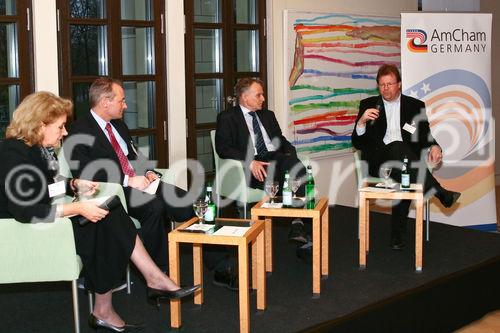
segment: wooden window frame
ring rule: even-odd
[[[69,98],[73,95],[72,89],[74,83],[90,83],[100,76],[108,76],[126,82],[155,82],[155,99],[154,128],[130,129],[131,136],[153,136],[155,143],[155,156],[159,167],[168,167],[168,123],[166,69],[165,30],[164,26],[165,2],[160,0],[151,0],[153,16],[153,20],[121,20],[120,0],[106,0],[106,17],[102,19],[70,18],[70,11],[69,0],[57,0],[59,23],[58,41],[59,47],[59,56],[60,94]],[[84,75],[72,76],[71,67],[69,29],[72,24],[99,25],[106,25],[107,31],[108,75]],[[122,27],[154,27],[155,74],[124,75],[122,71],[122,54],[121,31]]]

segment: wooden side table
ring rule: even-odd
[[[239,300],[240,324],[240,332],[250,332],[249,273],[249,265],[248,244],[252,244],[252,253],[257,257],[251,262],[257,266],[252,268],[255,273],[256,286],[257,292],[257,309],[264,310],[266,306],[266,297],[265,299],[266,285],[264,263],[265,259],[264,254],[264,221],[254,221],[249,230],[242,236],[219,236],[201,233],[194,233],[181,231],[191,225],[198,222],[198,218],[195,217],[186,222],[168,234],[169,246],[169,275],[172,280],[180,285],[180,268],[179,243],[193,243],[193,266],[194,284],[203,284],[202,244],[227,245],[237,246],[238,252]],[[181,327],[181,300],[170,300],[171,324],[172,327],[177,328]],[[203,287],[194,293],[194,304],[203,304]],[[219,219],[234,222],[249,222],[249,220]]]
[[[423,205],[424,201],[423,197],[422,184],[413,184],[416,190],[412,191],[378,192],[374,192],[359,190],[359,262],[360,268],[364,269],[366,266],[366,254],[369,250],[369,200],[374,199],[397,200],[414,200],[416,204],[415,207],[416,211],[415,234],[415,267],[417,272],[422,272],[423,231]]]
[[[319,295],[321,288],[320,280],[322,276],[327,277],[329,273],[329,227],[328,204],[327,198],[323,197],[318,200],[314,209],[296,208],[265,208],[261,206],[268,201],[268,197],[265,198],[259,202],[251,209],[252,219],[267,218],[265,226],[266,272],[272,272],[273,268],[272,233],[272,217],[312,218],[312,238],[313,246],[312,279],[312,285],[313,293]]]

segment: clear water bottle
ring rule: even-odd
[[[283,185],[282,194],[282,200],[283,206],[287,207],[291,207],[292,205],[292,194],[290,178],[289,173],[290,172],[286,171]]]

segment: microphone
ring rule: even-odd
[[[129,143],[130,143],[130,147],[131,145],[133,152],[137,155],[135,156],[139,156],[139,155],[135,147],[135,144],[132,138]]]
[[[97,207],[109,211],[121,205],[121,201],[117,195],[113,195],[107,199]],[[88,219],[83,216],[79,216],[77,220],[80,226],[84,226],[91,221],[88,220]]]
[[[378,110],[379,112],[381,109],[381,105],[378,103],[377,103],[374,108]],[[375,119],[370,121],[370,125],[373,126],[375,123]]]

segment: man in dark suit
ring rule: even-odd
[[[113,182],[122,184],[126,200],[129,215],[138,219],[141,224],[140,234],[149,253],[159,267],[167,268],[167,248],[165,227],[169,225],[167,221],[172,220],[180,222],[185,221],[195,216],[192,206],[192,201],[187,196],[185,191],[172,185],[160,182],[157,190],[152,195],[143,191],[161,175],[154,171],[150,162],[135,149],[127,125],[121,120],[124,112],[127,107],[124,90],[120,81],[102,77],[94,81],[89,90],[89,96],[92,108],[89,113],[79,117],[70,127],[69,135],[64,144],[64,152],[74,177],[103,182]],[[225,272],[227,268],[227,254],[217,254],[205,256],[205,262],[209,268]],[[235,276],[227,276],[231,279]]]
[[[218,115],[215,139],[216,150],[221,158],[235,159],[241,161],[245,169],[249,187],[263,189],[265,180],[270,178],[279,182],[280,186],[280,194],[286,170],[290,172],[291,177],[301,178],[306,174],[305,167],[297,157],[295,147],[283,136],[279,125],[273,112],[263,108],[264,98],[262,81],[256,78],[242,78],[237,83],[234,90],[240,104]],[[290,239],[302,243],[308,243],[304,230],[302,221],[297,219],[292,222],[292,228],[290,234]],[[300,195],[304,195],[304,186],[302,185],[297,192]]]
[[[442,160],[442,149],[432,137],[427,117],[425,111],[425,103],[417,99],[401,94],[401,77],[397,66],[385,64],[378,69],[377,80],[380,95],[367,98],[361,101],[355,127],[352,133],[352,142],[354,147],[362,151],[362,159],[368,163],[369,174],[379,178],[379,168],[386,162],[399,163],[406,157],[416,165],[420,162],[420,168],[410,168],[410,176],[411,182],[423,183],[426,195],[435,195],[445,207],[450,207],[458,200],[460,193],[446,190],[437,181],[424,163],[428,163],[430,167],[439,165]],[[402,200],[393,207],[391,221],[391,247],[396,250],[401,250],[404,246],[404,235],[406,228],[406,222],[410,204],[410,200]],[[397,168],[392,168],[391,177],[399,183],[401,179],[400,163]],[[418,170],[426,170],[418,175]]]

